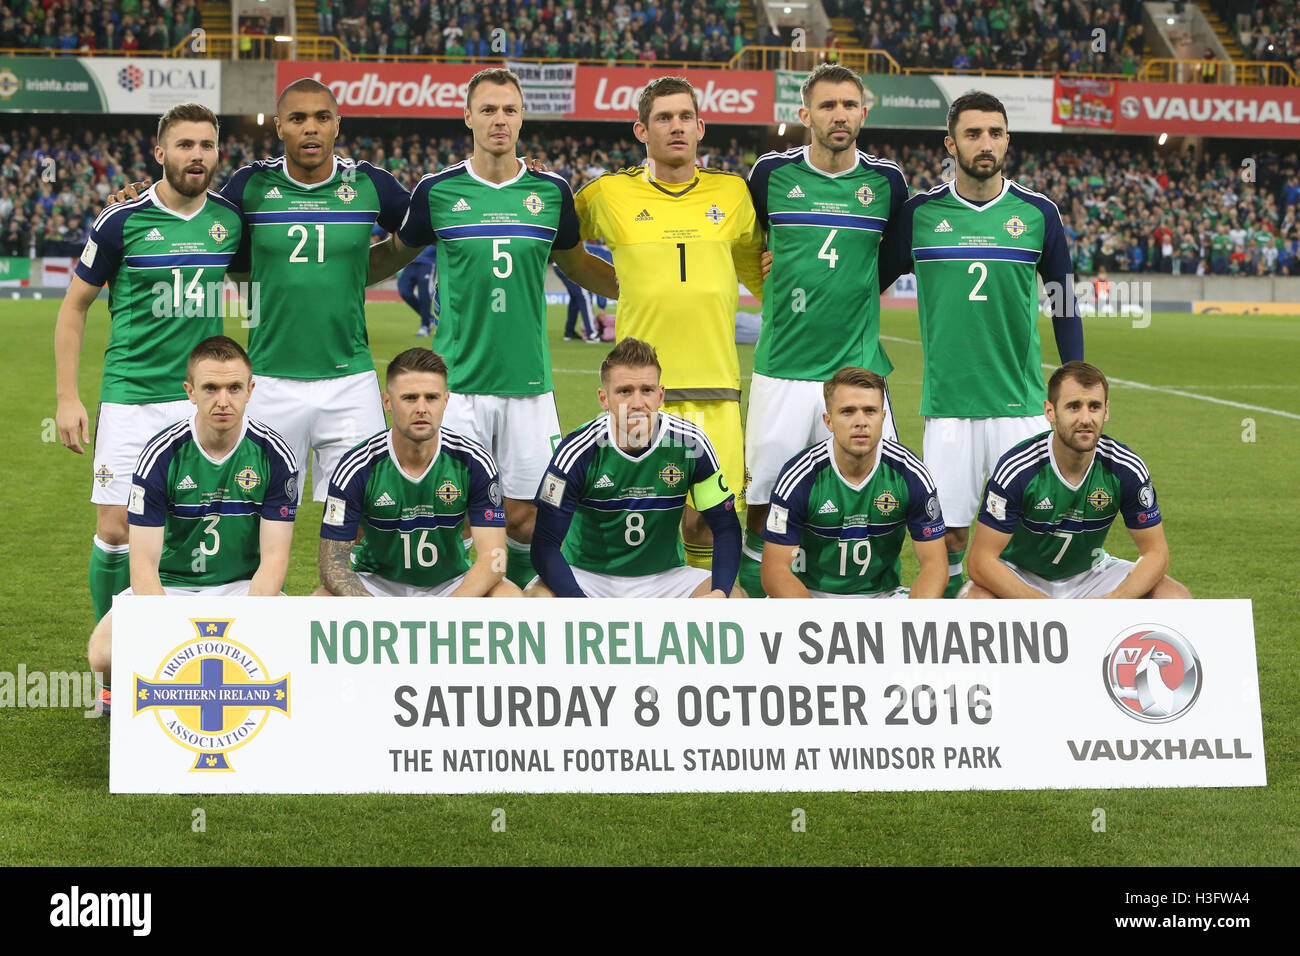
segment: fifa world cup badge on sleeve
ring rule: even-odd
[[[1006,509],[1007,499],[990,491],[987,495],[987,506],[991,515],[998,520],[1006,521]]]
[[[785,534],[787,529],[788,517],[788,510],[784,507],[776,505],[772,505],[769,510],[766,523],[768,530],[775,534]]]
[[[561,505],[567,483],[565,479],[558,478],[549,472],[544,478],[541,496],[542,500],[557,507]]]
[[[251,742],[268,721],[272,710],[290,717],[289,675],[270,680],[262,662],[250,649],[226,637],[235,621],[190,619],[198,636],[167,653],[152,680],[135,673],[132,684],[132,718],[151,712],[164,732],[181,746],[198,754],[191,771],[234,771],[227,754]]]

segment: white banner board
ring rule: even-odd
[[[602,792],[890,790],[1242,786],[1266,784],[1250,601],[683,601],[124,597],[115,604],[110,788],[114,792]]]

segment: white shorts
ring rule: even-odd
[[[1074,576],[1057,580],[1047,579],[1003,561],[1023,582],[1054,599],[1084,598],[1108,594],[1116,589],[1126,578],[1135,566],[1135,562],[1128,561],[1108,554],[1097,566]]]
[[[251,585],[251,580],[240,580],[220,585],[187,587],[163,585],[165,596],[247,596]],[[133,591],[129,587],[117,596],[132,595]]]
[[[188,399],[168,402],[133,405],[101,402],[98,409],[95,432],[91,502],[99,505],[127,505],[135,466],[146,443],[160,432],[179,421],[193,416],[196,407]]]
[[[683,566],[658,573],[640,576],[621,576],[598,573],[571,566],[577,584],[589,598],[689,598],[702,583],[711,579],[711,570]]]
[[[863,594],[848,594],[834,593],[809,589],[809,593],[812,598],[823,599],[896,599],[901,598],[905,599],[909,597],[909,589],[901,586],[892,590]]]
[[[948,528],[967,528],[974,523],[985,484],[1001,456],[1017,443],[1048,430],[1050,426],[1043,415],[1025,417],[975,418],[925,418],[923,460],[937,486],[943,516]]]
[[[268,425],[287,441],[298,463],[298,483],[300,499],[306,484],[310,453],[313,496],[316,501],[325,501],[329,479],[340,459],[357,444],[387,427],[375,373],[371,371],[330,379],[299,380],[257,375],[245,414]]]
[[[474,439],[487,448],[500,471],[502,491],[505,497],[532,502],[555,449],[562,437],[553,392],[529,396],[506,396],[475,394],[459,394],[452,392],[444,415],[443,424],[454,431]]]
[[[463,583],[467,572],[445,582],[441,585],[429,588],[415,586],[390,580],[371,572],[356,572],[368,591],[375,596],[412,597],[447,597]]]
[[[769,503],[772,491],[781,469],[791,458],[810,445],[825,439],[829,433],[822,417],[825,411],[824,383],[819,381],[778,379],[754,373],[751,380],[744,433],[747,480],[746,502],[750,504],[765,505]],[[885,397],[885,415],[882,438],[898,439],[887,387]]]

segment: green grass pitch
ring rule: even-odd
[[[1269,782],[1267,788],[1009,792],[626,795],[360,796],[111,796],[108,792],[108,725],[72,709],[0,709],[0,864],[119,865],[583,864],[1112,865],[1294,865],[1300,861],[1300,801],[1297,796],[1300,707],[1295,677],[1300,632],[1294,519],[1300,447],[1300,318],[1156,314],[1146,329],[1117,318],[1086,321],[1088,357],[1114,378],[1173,391],[1115,384],[1108,432],[1141,452],[1157,481],[1173,557],[1171,572],[1200,597],[1253,598]],[[0,323],[6,342],[0,388],[4,411],[0,556],[7,571],[0,613],[0,671],[81,671],[92,620],[85,574],[95,514],[88,500],[90,461],[65,451],[53,436],[54,390],[52,337],[57,301],[2,301]],[[549,317],[561,425],[570,430],[597,412],[595,372],[605,347],[560,341],[564,309],[552,306]],[[882,325],[896,368],[890,383],[903,441],[919,450],[921,356],[914,313],[889,312]],[[371,347],[379,367],[400,350],[429,340],[414,338],[415,317],[403,303],[370,306]],[[298,523],[288,593],[313,589],[320,505],[307,504]],[[92,309],[83,358],[80,394],[93,413],[107,324],[103,300]],[[1128,536],[1117,528],[1108,544],[1120,556],[1136,555]],[[807,832],[791,832],[794,807],[807,811]],[[1049,323],[1042,323],[1045,360],[1056,358]],[[1106,810],[1106,833],[1092,832],[1093,809]],[[195,807],[206,813],[206,833],[190,829]],[[496,807],[506,810],[506,832],[491,829]],[[1210,403],[1175,391],[1257,407]],[[740,349],[746,378],[753,349]]]

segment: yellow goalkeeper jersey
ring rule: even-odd
[[[699,167],[690,183],[669,185],[653,180],[644,164],[602,176],[576,193],[575,204],[583,238],[602,240],[611,249],[620,289],[617,317],[618,337],[632,336],[651,343],[658,350],[668,402],[740,399],[739,365],[735,343],[735,316],[739,298],[738,281],[761,298],[762,277],[760,261],[763,239],[745,180],[736,174]]]

